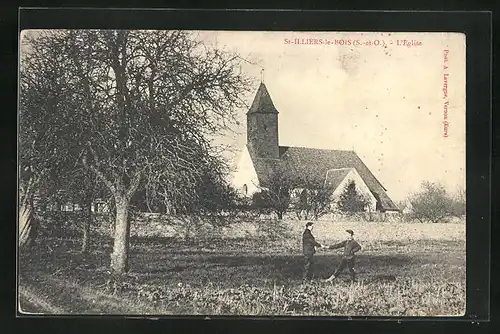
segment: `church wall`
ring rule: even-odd
[[[247,147],[245,146],[240,155],[239,161],[238,161],[235,172],[233,173],[232,184],[234,188],[240,192],[240,194],[248,196],[252,196],[255,192],[259,191],[259,184],[257,176],[252,160],[248,151]],[[246,194],[245,191],[245,184],[246,186]]]
[[[355,182],[357,192],[365,197],[369,202],[368,206],[371,211],[376,211],[376,206],[377,200],[373,195],[368,187],[360,176],[355,169],[351,169],[344,179],[334,191],[333,194],[334,202],[332,207],[337,209],[337,202],[340,195],[344,192],[345,188],[351,181]]]

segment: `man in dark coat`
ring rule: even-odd
[[[347,267],[350,273],[352,281],[355,281],[355,273],[354,269],[355,261],[355,253],[362,249],[358,242],[353,239],[354,232],[351,230],[345,230],[351,236],[347,240],[328,247],[329,249],[333,249],[344,248],[343,256],[341,262],[336,270],[329,278],[324,281],[331,282],[337,277],[339,273]]]
[[[325,247],[317,242],[312,234],[313,224],[311,221],[306,224],[306,228],[303,234],[303,239],[302,237],[303,244],[304,266],[303,277],[303,281],[305,281],[312,278],[312,273],[313,257],[316,251],[315,247]]]

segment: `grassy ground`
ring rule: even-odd
[[[333,284],[322,283],[320,279],[330,275],[340,261],[340,251],[318,251],[315,264],[315,279],[309,284],[301,285],[302,259],[300,249],[302,222],[289,222],[270,228],[268,222],[258,226],[242,226],[210,233],[205,230],[199,238],[188,238],[156,228],[142,228],[136,224],[131,241],[130,272],[123,277],[115,277],[108,272],[111,239],[94,231],[91,254],[83,255],[78,253],[79,241],[78,237],[56,237],[44,236],[30,253],[20,255],[20,302],[22,311],[63,314],[78,313],[176,314],[229,315],[369,315],[415,316],[460,315],[465,312],[465,224],[397,224],[318,222],[313,232],[319,241],[328,244],[340,241],[345,237],[344,228],[352,228],[363,248],[356,260],[357,282],[351,285],[346,274]],[[396,281],[386,280],[392,274]]]

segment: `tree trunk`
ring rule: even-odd
[[[114,196],[114,203],[115,219],[113,251],[111,255],[111,269],[115,274],[124,274],[128,269],[129,238],[130,230],[130,221],[129,212],[130,200],[138,188],[142,176],[141,171],[137,170],[131,179],[128,189],[123,185],[122,180],[116,179],[111,181],[95,166],[87,164],[87,158],[84,154],[82,161],[84,165],[95,173],[97,177],[101,179]]]
[[[127,259],[125,263],[125,272],[128,272],[129,270],[129,263],[128,258],[130,242],[130,232],[131,224],[130,217],[127,218],[126,238],[126,252],[127,256],[126,257]],[[127,213],[128,211],[128,206],[127,208]]]
[[[34,233],[36,226],[35,218],[33,212],[33,205],[27,200],[21,202],[21,205],[19,215],[19,247],[22,249],[27,248],[33,244],[36,233]]]
[[[93,196],[95,189],[97,180],[97,176],[94,176],[92,172],[88,172],[88,177],[90,181],[85,190],[86,190],[84,200],[82,211],[86,209],[86,215],[84,216],[84,220],[82,246],[81,251],[83,254],[88,253],[89,249],[90,241],[90,230],[92,223],[92,219],[93,215],[92,211],[93,207]]]
[[[89,248],[90,236],[90,228],[92,220],[92,205],[91,201],[87,201],[85,205],[86,211],[87,209],[86,215],[84,218],[83,235],[81,251],[83,254],[88,253]]]
[[[115,228],[113,252],[111,256],[111,267],[114,272],[120,274],[125,273],[128,268],[128,261],[129,241],[128,234],[130,227],[130,223],[128,214],[129,204],[129,200],[124,196],[117,196],[115,201],[116,203],[116,211]]]
[[[26,182],[21,184],[19,202],[20,202],[19,213],[18,241],[20,250],[32,246],[35,241],[37,235],[39,224],[37,217],[35,216],[33,199],[38,185],[41,179],[41,173],[39,176],[30,176]]]
[[[279,220],[282,220],[283,218],[283,212],[279,211],[275,212],[277,213],[277,216]]]

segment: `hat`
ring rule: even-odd
[[[307,222],[305,226],[308,227],[313,225],[313,222]]]
[[[354,235],[354,233],[351,229],[346,230],[346,232],[350,234],[352,235],[350,236]]]

